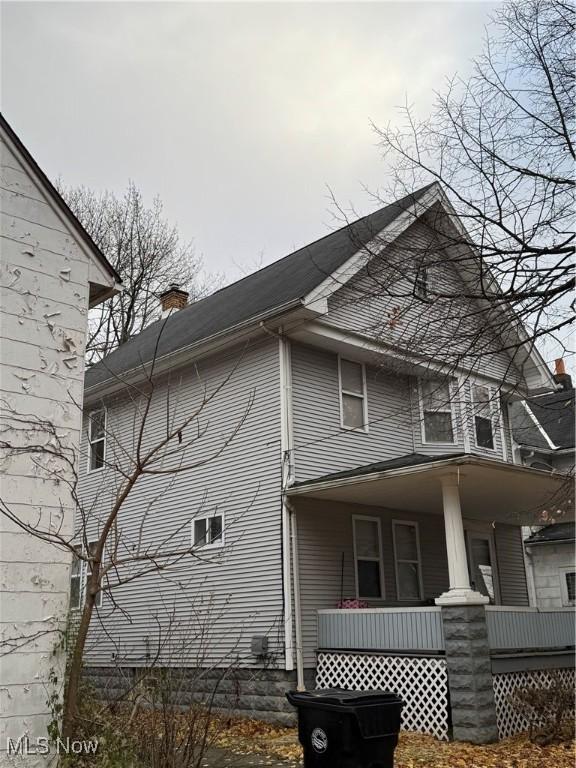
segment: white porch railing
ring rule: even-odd
[[[575,608],[555,609],[543,609],[523,607],[486,606],[486,617],[490,649],[507,650],[532,649],[543,649],[548,650],[575,647]]]
[[[383,608],[340,610],[318,610],[318,645],[319,649],[394,651],[440,651],[444,649],[444,639],[442,627],[441,608],[432,606],[421,608]]]

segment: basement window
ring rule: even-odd
[[[220,514],[215,515],[195,518],[192,522],[192,546],[200,548],[222,546],[224,534],[223,525],[223,516]]]
[[[90,413],[88,417],[89,457],[89,472],[98,470],[104,467],[106,450],[106,409],[99,409]]]

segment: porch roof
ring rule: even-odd
[[[573,502],[572,483],[566,475],[530,468],[472,454],[455,454],[432,457],[415,453],[394,459],[362,466],[349,470],[330,474],[311,480],[294,484],[286,492],[291,499],[303,497],[348,503],[441,514],[443,509],[440,479],[450,473],[457,473],[463,517],[521,524],[532,524],[542,519],[542,512],[573,520]]]

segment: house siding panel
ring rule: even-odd
[[[428,355],[447,364],[462,366],[466,369],[478,371],[499,381],[516,382],[521,374],[507,353],[500,350],[508,345],[505,340],[497,339],[483,326],[478,306],[462,296],[467,289],[455,263],[450,262],[446,251],[438,252],[431,241],[429,226],[419,221],[414,223],[379,255],[372,258],[352,279],[329,298],[326,322],[393,345],[405,346],[411,351]],[[445,299],[437,298],[429,303],[417,300],[412,295],[417,265],[424,255],[430,260],[429,279],[432,294],[445,294],[453,298]],[[382,286],[386,286],[387,295],[383,295]]]
[[[2,138],[0,142],[0,374],[2,439],[15,448],[39,444],[53,445],[56,455],[40,455],[26,449],[16,455],[6,448],[1,451],[0,492],[4,506],[20,521],[39,530],[56,530],[63,538],[73,535],[74,500],[70,488],[74,481],[74,468],[58,452],[58,447],[42,426],[45,421],[56,427],[60,443],[72,458],[80,437],[81,416],[77,403],[81,402],[91,260],[66,222],[55,211],[47,195],[9,141]],[[50,681],[51,671],[61,677],[66,661],[58,638],[65,627],[69,598],[70,553],[28,533],[6,515],[0,516],[0,631],[5,647],[13,647],[0,658],[0,713],[4,717],[1,725],[0,764],[5,756],[7,737],[15,739],[28,732],[31,740],[46,733],[46,727],[53,717],[46,700],[53,691]],[[44,764],[44,758],[30,758],[29,766]]]
[[[190,540],[190,521],[195,514],[221,512],[225,519],[225,547],[220,556],[213,550],[208,563],[194,558],[180,562],[168,575],[154,574],[116,589],[116,600],[130,614],[131,623],[117,612],[109,623],[110,640],[97,630],[92,635],[89,663],[109,664],[113,654],[133,665],[144,663],[147,643],[154,649],[157,637],[155,618],[172,612],[181,626],[175,634],[208,629],[213,639],[207,648],[197,641],[186,655],[188,664],[219,663],[236,656],[246,665],[255,662],[250,653],[250,639],[253,634],[269,635],[271,650],[281,662],[283,652],[282,609],[280,469],[278,344],[271,339],[242,350],[231,351],[189,367],[160,381],[147,425],[145,444],[166,430],[166,393],[181,419],[196,407],[204,387],[211,393],[230,375],[229,381],[201,413],[196,427],[205,433],[186,454],[186,460],[207,463],[175,476],[146,477],[136,486],[124,504],[120,517],[123,538],[136,541],[142,524],[145,543],[160,544],[168,535],[176,535],[172,545],[186,545]],[[109,403],[108,428],[114,435],[108,442],[113,456],[115,441],[119,461],[124,447],[132,451],[134,427],[138,422],[133,405],[125,397]],[[80,492],[86,506],[98,498],[100,514],[111,499],[117,479],[107,470],[83,475]],[[240,423],[239,431],[220,455],[211,458]],[[105,617],[109,604],[108,600],[100,613]],[[84,428],[84,457],[86,463],[86,432]],[[198,613],[191,629],[190,615]],[[171,649],[171,655],[184,652]]]
[[[366,374],[369,432],[342,430],[340,418],[340,399],[337,355],[320,349],[295,344],[292,349],[294,452],[296,479],[302,481],[336,471],[354,468],[361,465],[412,453],[414,449],[410,416],[410,396],[407,378],[367,366]]]
[[[502,605],[514,605],[518,606],[529,605],[528,593],[521,530],[520,526],[504,524],[496,524],[494,531],[495,544],[499,575],[501,598]]]
[[[403,519],[418,522],[419,529],[424,600],[431,600],[448,589],[448,569],[442,519],[439,515],[397,511],[369,506],[353,505],[301,499],[297,501],[298,545],[302,615],[303,648],[306,667],[314,666],[317,643],[317,609],[335,609],[341,598],[356,598],[353,545],[352,516],[356,514],[380,518],[381,524],[385,599],[370,601],[370,607],[415,605],[411,602],[397,601],[392,528],[392,520]]]

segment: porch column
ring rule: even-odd
[[[441,478],[449,577],[449,590],[436,599],[436,603],[441,606],[452,720],[452,735],[455,740],[477,743],[486,743],[498,740],[490,653],[484,605],[489,601],[487,597],[471,589],[470,584],[457,474],[451,474]]]
[[[436,605],[482,605],[489,602],[488,597],[471,589],[469,578],[464,530],[463,525],[457,474],[453,473],[441,478],[443,503],[443,509],[449,578],[449,590],[435,599]]]

